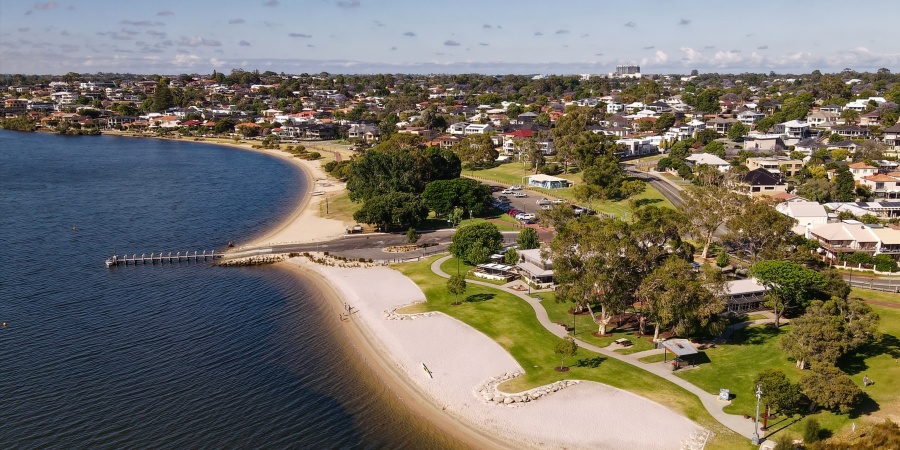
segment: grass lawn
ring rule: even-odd
[[[426,295],[427,302],[407,308],[402,312],[431,311],[443,312],[466,323],[493,339],[510,353],[525,370],[525,375],[505,383],[501,388],[513,392],[535,387],[563,379],[592,380],[630,391],[667,406],[713,431],[715,438],[707,445],[708,449],[751,448],[749,441],[725,428],[711,417],[696,397],[671,383],[633,366],[580,349],[577,355],[569,360],[571,371],[559,374],[553,368],[560,363],[554,349],[559,339],[540,325],[531,306],[512,295],[487,287],[470,284],[462,305],[452,307],[453,297],[446,291],[446,280],[431,272],[430,265],[438,257],[432,257],[420,262],[402,264],[393,266],[419,285]]]
[[[345,223],[354,224],[356,223],[352,215],[360,208],[362,204],[353,202],[349,199],[348,194],[345,192],[338,195],[327,194],[328,213],[326,215],[326,202],[322,201],[319,205],[319,215],[322,217],[339,220]]]
[[[736,333],[733,342],[703,351],[709,361],[696,369],[675,374],[711,393],[718,393],[719,388],[728,388],[735,397],[731,405],[724,408],[725,413],[753,415],[755,405],[752,380],[762,368],[779,368],[793,381],[797,382],[803,373],[780,351],[778,341],[786,336],[791,326],[783,326],[779,332],[767,326],[753,326]],[[872,420],[879,422],[888,416],[900,414],[900,400],[892,381],[900,378],[900,309],[872,306],[882,319],[879,327],[884,336],[879,343],[870,345],[859,354],[843,358],[838,364],[858,385],[862,386],[862,379],[866,374],[877,383],[864,390],[871,397],[852,414],[842,415],[821,411],[814,415],[822,427],[835,434],[848,432],[851,422],[859,420]],[[796,436],[801,435],[804,421],[779,417],[770,421],[770,427],[774,432],[787,427],[788,432]],[[885,298],[874,291],[854,291],[852,295],[881,300]],[[871,414],[871,418],[861,419],[860,414]],[[891,380],[886,383],[878,380]]]
[[[850,298],[861,298],[865,300],[870,300],[894,304],[900,306],[900,294],[878,291],[863,289],[851,288]]]
[[[647,364],[661,362],[665,359],[670,360],[673,358],[671,356],[667,357],[664,353],[659,353],[661,354],[656,354],[640,358],[639,361]]]

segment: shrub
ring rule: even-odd
[[[816,418],[811,418],[806,421],[804,428],[803,437],[804,443],[809,444],[818,441],[821,428]]]
[[[320,158],[321,158],[321,154],[317,152],[311,152],[307,155],[307,159],[312,160],[316,160]]]
[[[730,261],[727,252],[723,249],[719,251],[716,259],[716,263],[718,267],[722,268],[728,265]]]

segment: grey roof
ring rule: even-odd
[[[688,339],[670,339],[669,340],[663,341],[662,344],[664,347],[679,357],[688,355],[697,354],[698,352]]]

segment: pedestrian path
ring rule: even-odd
[[[602,348],[577,339],[578,346],[634,366],[665,379],[673,383],[697,396],[703,405],[712,416],[723,425],[741,435],[749,438],[754,432],[753,422],[737,415],[728,414],[721,410],[729,403],[718,401],[716,395],[708,393],[695,385],[674,375],[669,368],[656,364],[645,364],[639,361],[635,356],[646,351],[629,355],[623,355],[606,348]],[[468,283],[494,288],[516,296],[527,302],[534,310],[538,320],[544,328],[561,338],[568,336],[567,331],[551,321],[546,310],[537,299],[531,297],[523,292],[475,280],[467,280]],[[436,274],[444,278],[450,278],[450,275],[441,270],[441,264],[453,256],[445,256],[434,261],[431,266],[431,270]]]

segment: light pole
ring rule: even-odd
[[[755,417],[754,426],[754,433],[752,437],[751,442],[755,445],[760,445],[760,438],[758,432],[759,404],[760,406],[761,396],[762,396],[761,385],[757,385],[756,396],[757,400]]]

